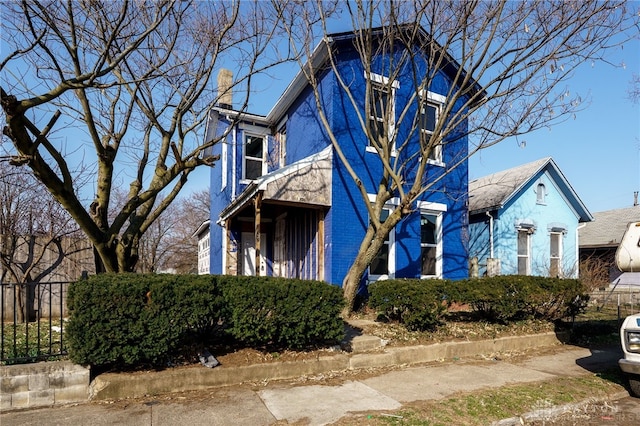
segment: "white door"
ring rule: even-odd
[[[252,233],[247,233],[243,232],[241,235],[242,242],[243,266],[242,275],[249,276],[256,276],[255,265],[255,235]],[[265,260],[266,248],[266,234],[261,234],[260,243],[260,275],[262,276],[266,275],[266,264]]]
[[[285,248],[285,220],[282,218],[276,221],[274,241],[273,266],[273,276],[278,277],[286,277]]]

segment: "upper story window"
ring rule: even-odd
[[[395,103],[396,91],[399,86],[398,81],[390,81],[389,78],[376,74],[369,74],[365,73],[365,78],[370,79],[370,92],[368,102],[369,115],[368,118],[368,124],[372,139],[382,142],[385,139],[395,145],[394,137],[395,131]],[[367,151],[376,152],[369,138],[368,142]],[[395,151],[394,146],[392,146],[392,151]]]
[[[536,191],[536,200],[537,204],[545,204],[546,200],[546,189],[544,184],[540,182],[537,186]]]
[[[274,147],[277,151],[277,155],[278,167],[281,168],[286,165],[286,117],[279,125],[274,141]]]
[[[443,104],[445,100],[444,96],[431,92],[426,92],[426,97],[424,92],[422,92],[422,99],[420,109],[420,134],[422,147],[426,147],[435,131],[438,120],[441,114]],[[442,144],[439,143],[431,148],[428,154],[428,161],[439,164],[443,162]]]
[[[244,154],[243,175],[243,179],[248,180],[254,180],[266,173],[266,163],[265,159],[266,147],[266,136],[258,136],[249,134],[245,134],[244,139]]]

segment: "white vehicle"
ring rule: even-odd
[[[624,354],[624,358],[619,360],[619,365],[621,369],[628,377],[630,387],[633,395],[640,398],[640,314],[635,314],[627,317],[622,324],[620,331],[621,346]],[[616,262],[619,269],[624,272],[636,272],[640,271],[640,222],[631,222],[628,227],[616,252]]]

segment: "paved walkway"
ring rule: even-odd
[[[54,408],[36,409],[0,414],[1,426],[24,425],[145,425],[157,426],[190,425],[271,425],[275,424],[324,425],[336,421],[352,412],[381,412],[400,409],[403,404],[419,400],[439,400],[455,393],[551,379],[559,377],[587,374],[616,367],[621,354],[616,347],[595,351],[566,345],[554,353],[521,360],[462,360],[445,364],[404,368],[391,371],[382,371],[378,374],[364,379],[357,379],[331,380],[332,385],[310,384],[302,385],[295,381],[272,382],[263,386],[232,386],[196,392],[187,392],[152,398],[127,400],[110,403],[92,403]]]

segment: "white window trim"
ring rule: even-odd
[[[546,205],[547,203],[546,199],[549,192],[545,183],[541,177],[541,180],[540,178],[535,186],[534,191],[536,195],[536,204],[541,205]],[[540,193],[540,189],[542,189],[542,193]]]
[[[388,138],[393,140],[393,144],[391,153],[392,157],[397,155],[395,140],[396,122],[396,92],[399,88],[400,84],[398,80],[394,80],[391,84],[391,91],[390,95],[391,99],[392,109],[390,116],[391,121],[388,125],[389,133]],[[365,78],[370,80],[374,83],[388,88],[390,79],[388,77],[374,73],[367,73],[365,70],[364,75]],[[366,152],[377,153],[376,148],[368,144],[365,148]],[[366,117],[367,121],[373,118],[371,117]],[[364,102],[370,102],[367,98]]]
[[[395,226],[389,233],[388,240],[389,240],[388,244],[389,248],[388,253],[388,274],[382,274],[378,275],[369,273],[370,269],[367,267],[368,277],[368,281],[370,282],[395,278],[396,268],[396,253]],[[399,205],[399,197],[395,197],[385,203],[382,209],[387,209],[392,210]],[[367,194],[369,199],[370,203],[374,203],[377,196],[374,194]]]
[[[250,183],[255,180],[246,178],[246,155],[247,137],[257,137],[262,138],[263,143],[262,152],[262,170],[261,177],[267,173],[267,163],[266,159],[268,143],[267,138],[268,138],[267,134],[261,134],[248,131],[243,132],[242,155],[242,178],[239,183],[246,184]],[[253,159],[258,157],[249,157]]]
[[[550,264],[551,269],[551,261],[556,258],[558,262],[558,272],[559,276],[563,277],[562,264],[564,253],[564,240],[565,232],[555,230],[550,232],[549,237],[550,235],[549,246],[550,250],[549,254]],[[555,235],[558,239],[558,256],[553,258],[551,251],[551,242]]]
[[[228,144],[226,138],[221,141],[221,180],[221,191],[223,191],[227,186],[228,162]]]
[[[422,102],[425,100],[432,103],[439,105],[438,117],[446,100],[446,96],[430,91],[426,91],[426,100],[424,95],[425,93],[425,89],[419,91],[420,100],[420,104],[419,108],[422,108]],[[443,144],[435,148],[439,150],[438,154],[439,160],[428,159],[427,163],[441,167],[445,167],[446,165],[444,161]],[[424,131],[420,127],[420,132]]]
[[[278,167],[281,168],[286,166],[286,134],[288,118],[288,115],[285,116],[278,124],[276,128],[277,130],[276,135],[278,135]],[[285,139],[283,145],[281,135],[284,134]]]
[[[516,242],[517,243],[516,250],[517,261],[516,264],[516,274],[523,275],[531,275],[531,256],[532,258],[531,247],[532,241],[531,236],[534,232],[536,228],[530,227],[525,227],[521,226],[517,227]],[[519,237],[521,231],[527,231],[527,256],[520,255],[518,251]],[[519,258],[526,258],[526,263],[525,270],[526,268],[525,274],[520,274],[519,269]]]
[[[421,215],[422,213],[436,216],[436,275],[420,275],[420,279],[425,279],[442,278],[443,274],[443,229],[442,225],[444,213],[447,211],[447,204],[423,201],[417,201],[417,207]],[[422,250],[422,244],[420,241],[420,246]],[[421,271],[422,273],[422,264],[420,266]]]

